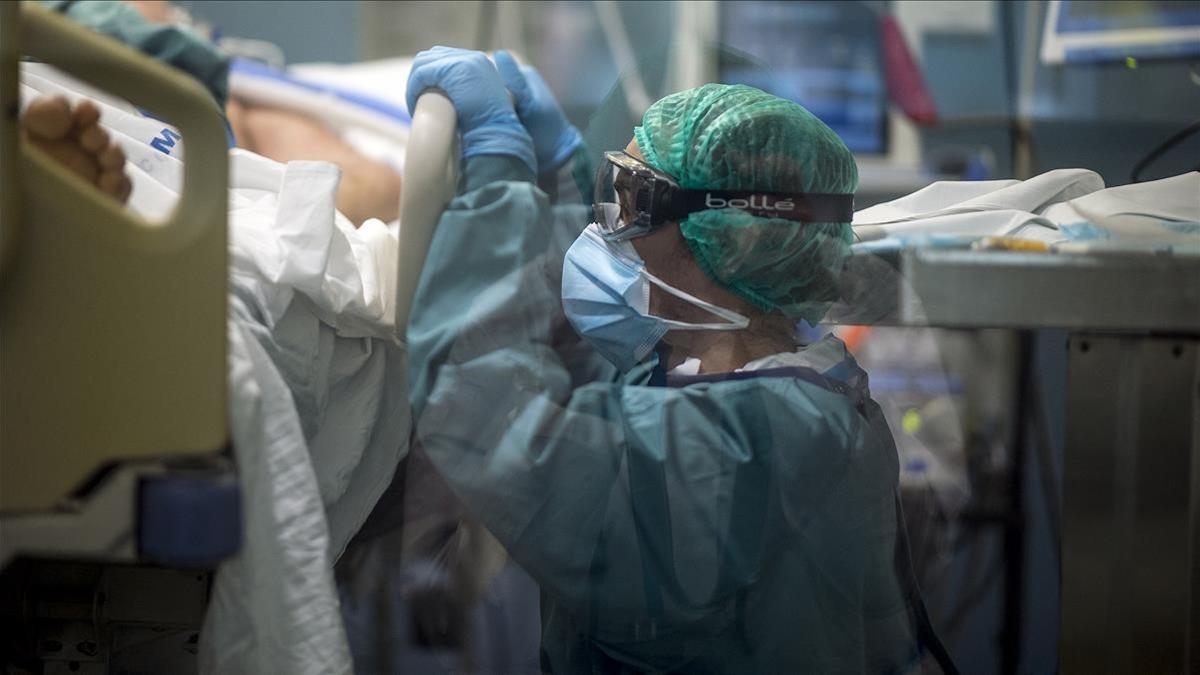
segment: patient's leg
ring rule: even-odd
[[[392,167],[361,154],[318,120],[295,112],[272,108],[242,106],[232,99],[226,109],[239,144],[257,153],[281,162],[297,160],[324,160],[338,165],[343,172],[337,195],[337,208],[357,226],[370,217],[388,221],[398,218],[401,178]]]
[[[125,156],[121,148],[112,141],[109,135],[99,124],[99,109],[89,101],[80,102],[73,110],[64,97],[40,97],[32,102],[20,118],[20,124],[24,137],[59,163],[123,204],[128,198],[131,191],[131,183],[124,171]]]

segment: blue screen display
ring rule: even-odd
[[[722,58],[719,65],[721,81],[732,84],[747,84],[800,103],[833,129],[855,153],[878,154],[886,152],[886,123],[887,93],[882,71],[878,16],[861,2],[799,2],[795,3],[750,1],[721,3],[721,43],[746,55],[747,59]]]
[[[1105,2],[1064,0],[1057,7],[1058,12],[1055,33],[1074,40],[1064,48],[1063,60],[1072,63],[1097,63],[1122,60],[1131,57],[1143,59],[1185,59],[1200,56],[1200,30],[1174,36],[1164,35],[1150,40],[1136,34],[1147,29],[1177,29],[1200,28],[1200,3],[1195,0],[1110,0]]]

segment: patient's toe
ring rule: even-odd
[[[114,143],[110,143],[97,157],[98,162],[103,170],[118,170],[123,168],[126,160],[125,155],[120,146]]]
[[[81,131],[92,126],[98,124],[100,115],[98,107],[90,101],[85,100],[78,103],[75,107],[73,114],[75,129]]]
[[[64,165],[67,169],[83,178],[86,182],[95,183],[99,174],[99,167],[89,155],[71,147],[55,147],[48,149],[50,155]]]
[[[131,190],[131,184],[129,179],[122,171],[102,171],[97,180],[97,186],[104,192],[110,195],[119,201],[124,202],[128,197]]]
[[[63,96],[39,98],[31,102],[22,116],[23,126],[29,134],[41,139],[56,140],[64,138],[72,128],[73,119],[69,103]]]
[[[85,151],[95,154],[99,153],[108,146],[109,138],[107,134],[97,123],[79,130],[79,141],[80,145]]]

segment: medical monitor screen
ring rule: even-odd
[[[720,39],[724,45],[746,55],[745,60],[722,56],[719,64],[721,81],[730,84],[748,84],[801,104],[832,128],[854,153],[881,154],[886,153],[886,88],[882,73],[878,16],[863,2],[722,2],[720,20]]]
[[[1042,60],[1048,63],[1090,63],[1121,62],[1131,59],[1200,58],[1200,3],[1195,0],[1120,0],[1098,1],[1058,0],[1049,4],[1042,48]]]

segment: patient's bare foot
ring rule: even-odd
[[[99,124],[99,110],[92,102],[82,101],[73,109],[64,97],[40,97],[32,102],[21,117],[20,124],[26,139],[58,162],[122,204],[126,203],[131,191],[131,183],[124,171],[125,155],[121,148],[112,141],[109,135]]]

